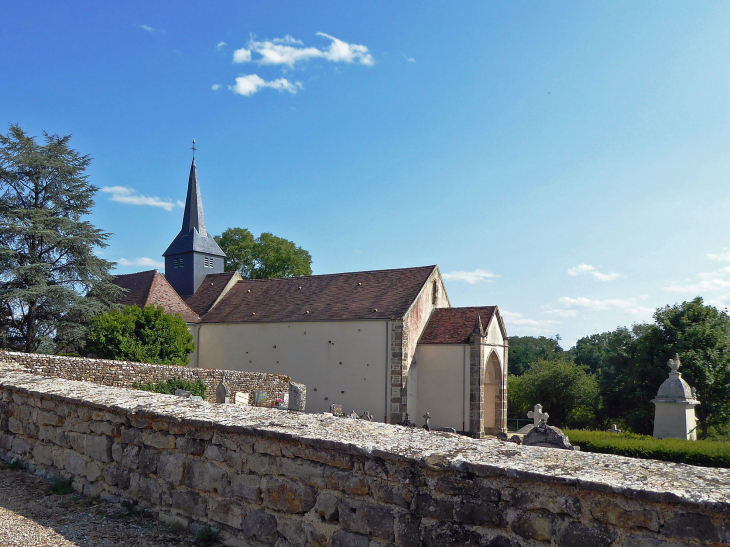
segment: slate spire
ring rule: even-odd
[[[190,170],[186,200],[182,225],[181,233],[187,234],[194,229],[202,236],[208,236],[205,226],[204,214],[196,166],[194,158],[193,158]]]

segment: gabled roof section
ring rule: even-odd
[[[195,160],[193,159],[191,166],[182,226],[181,230],[174,240],[163,254],[165,256],[194,251],[219,256],[226,256],[215,241],[208,233],[206,229],[202,201]]]
[[[414,268],[397,269],[261,280],[240,280],[200,321],[204,323],[249,322],[280,322],[342,320],[385,320],[403,317],[416,298],[436,266],[426,266]]]
[[[194,311],[201,316],[207,313],[225,293],[227,288],[230,290],[230,286],[242,278],[237,271],[207,275],[194,295],[185,298],[186,304]]]
[[[497,306],[484,306],[482,307],[440,308],[433,311],[426,327],[418,343],[423,344],[469,344],[471,335],[480,330],[482,334],[487,331],[489,325],[494,317],[499,315]],[[504,333],[503,325],[500,320],[500,327]]]
[[[142,272],[115,276],[113,280],[114,284],[127,290],[118,302],[124,306],[135,305],[141,308],[149,304],[161,305],[167,313],[178,314],[182,316],[186,323],[194,323],[198,321],[198,316],[182,299],[172,287],[163,275],[156,270],[151,270]]]

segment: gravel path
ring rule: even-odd
[[[75,493],[63,495],[50,493],[48,482],[19,469],[12,469],[0,463],[0,547],[114,547],[118,546],[165,547],[192,547],[195,542],[187,531],[175,531],[147,515],[131,512],[127,508],[97,500],[82,497]]]

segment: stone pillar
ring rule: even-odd
[[[653,437],[658,438],[680,438],[690,440],[696,440],[696,429],[697,425],[694,408],[700,404],[689,385],[682,379],[678,369],[681,364],[677,353],[674,358],[667,361],[671,371],[668,379],[663,382],[658,391],[656,398],[651,401],[655,404],[655,416]]]
[[[475,326],[470,339],[470,402],[469,407],[470,411],[469,416],[470,420],[469,425],[470,434],[475,438],[482,438],[485,436],[484,403],[484,382],[485,334],[482,326],[480,317],[478,315]]]
[[[289,399],[288,406],[289,410],[301,411],[304,412],[306,404],[306,385],[304,384],[293,382],[289,382]]]

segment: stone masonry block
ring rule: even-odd
[[[231,476],[231,491],[233,495],[246,499],[259,502],[261,499],[261,477],[254,474],[236,474]]]
[[[184,484],[190,488],[209,491],[214,491],[223,496],[228,496],[231,491],[230,479],[228,473],[221,468],[211,462],[196,460],[188,460],[184,474]]]
[[[161,453],[157,469],[157,474],[164,480],[174,485],[180,485],[183,478],[184,468],[186,460],[186,457],[173,451]]]
[[[158,432],[145,431],[142,437],[142,441],[144,445],[153,447],[159,449],[174,449],[176,446],[176,437],[173,435],[158,431]]]
[[[278,538],[277,525],[277,520],[274,515],[258,510],[247,513],[243,521],[243,533],[248,538],[265,543],[272,543]]]
[[[420,516],[426,518],[431,518],[442,521],[449,522],[453,519],[454,507],[453,501],[433,498],[425,494],[420,494],[416,496],[415,505],[415,512]]]
[[[108,463],[112,461],[111,451],[111,447],[113,443],[113,438],[106,436],[102,436],[90,435],[85,437],[85,453],[95,460],[105,463]]]
[[[243,520],[247,513],[246,508],[242,505],[223,498],[211,498],[208,504],[208,508],[207,512],[210,519],[223,524],[239,529],[243,527]]]
[[[205,517],[207,514],[207,499],[203,496],[195,491],[180,489],[176,489],[172,491],[172,507],[177,510],[185,514],[198,517]]]
[[[37,463],[50,466],[53,465],[53,446],[39,442],[35,446],[33,450],[33,456]]]
[[[343,530],[341,530],[332,535],[330,547],[368,547],[369,543],[366,536],[359,535],[350,533]]]
[[[343,499],[339,505],[339,520],[345,530],[366,535],[371,535],[389,541],[393,541],[395,537],[394,532],[395,517],[390,509],[386,506],[367,503],[359,500]]]
[[[262,481],[261,486],[264,506],[281,511],[289,513],[303,513],[309,511],[314,505],[316,501],[316,494],[315,490],[296,481],[282,477],[265,476]]]

